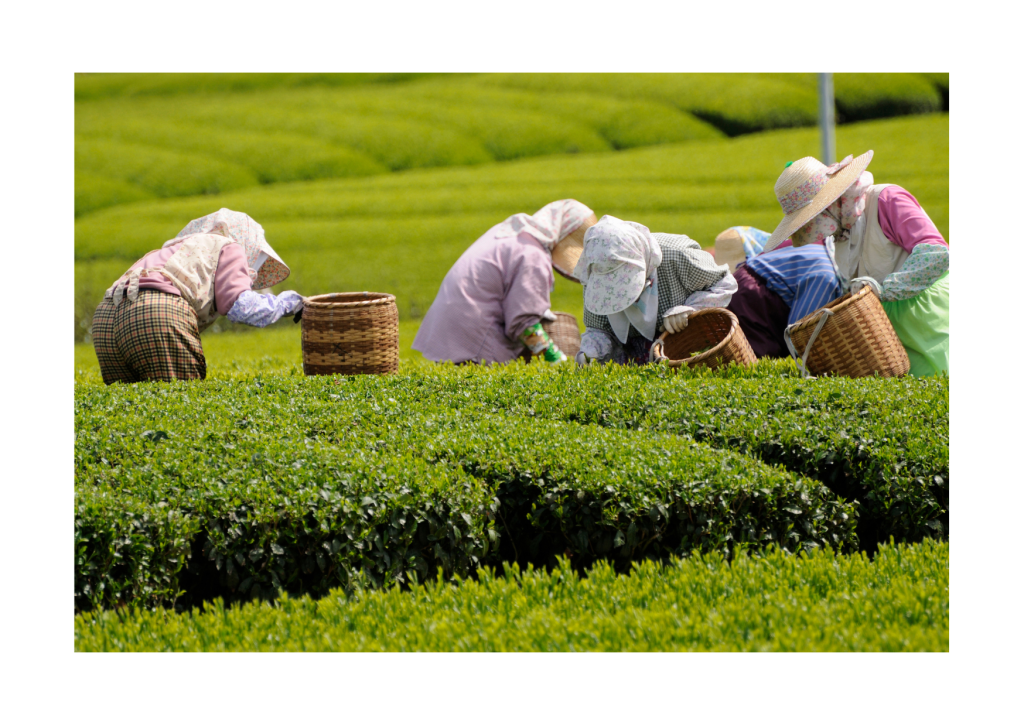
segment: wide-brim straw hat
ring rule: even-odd
[[[829,167],[813,157],[805,157],[791,164],[783,171],[775,185],[775,192],[785,216],[764,246],[763,252],[769,252],[814,218],[840,197],[857,179],[867,167],[873,156],[873,149],[855,158],[849,157]]]
[[[714,247],[714,258],[716,263],[728,265],[730,273],[735,272],[737,266],[746,260],[746,256],[743,237],[736,229],[731,228],[722,232],[716,237]]]
[[[580,224],[581,225],[560,240],[552,250],[552,266],[554,270],[569,280],[580,283],[579,279],[572,274],[579,259],[582,255],[584,247],[584,235],[589,228],[595,225],[598,221],[596,215],[592,214]]]

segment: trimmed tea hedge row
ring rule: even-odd
[[[76,116],[76,132],[80,138],[96,138],[151,145],[173,152],[183,152],[226,161],[246,168],[253,173],[260,184],[327,178],[358,177],[386,173],[388,169],[370,157],[351,148],[303,136],[284,133],[259,133],[200,126],[186,119],[172,119],[128,113],[119,104],[105,113],[89,108]]]
[[[796,557],[772,550],[760,558],[738,557],[728,561],[718,554],[700,555],[664,566],[649,561],[636,566],[628,577],[619,575],[607,564],[598,562],[582,578],[564,559],[554,572],[510,567],[503,578],[484,568],[475,580],[460,581],[457,586],[436,581],[413,585],[409,590],[362,592],[349,597],[337,589],[322,599],[282,597],[276,604],[252,603],[229,609],[219,600],[181,615],[166,611],[90,612],[75,617],[75,651],[812,651],[949,651],[949,545],[927,541],[916,545],[883,545],[873,559],[815,551]]]
[[[466,574],[478,565],[509,560],[553,564],[555,555],[568,553],[580,567],[599,557],[625,563],[636,558],[781,545],[788,550],[829,545],[841,550],[855,547],[853,509],[816,482],[798,479],[739,454],[719,451],[672,435],[624,432],[557,422],[510,419],[487,411],[463,412],[436,405],[403,378],[389,377],[383,388],[345,380],[289,378],[196,384],[76,387],[76,603],[82,607],[136,600],[169,601],[178,585],[193,599],[281,588],[319,593],[332,586],[350,587],[360,578],[373,585],[403,582],[410,572]],[[175,531],[151,539],[171,544],[135,554],[129,535],[140,528],[163,526],[159,510],[175,511]],[[190,540],[190,562],[181,561],[180,537]]]
[[[863,379],[827,378],[806,381],[794,376],[763,379],[793,367],[789,362],[763,365],[751,372],[736,368],[717,374],[701,369],[674,374],[663,368],[624,369],[618,366],[595,367],[582,373],[572,370],[550,371],[536,366],[525,371],[512,368],[481,374],[461,368],[413,378],[406,385],[426,398],[454,407],[482,407],[517,415],[599,425],[612,428],[663,431],[749,454],[826,483],[841,497],[859,500],[858,532],[862,545],[869,548],[891,537],[904,541],[948,534],[949,462],[949,407],[948,378]]]
[[[942,91],[943,81],[948,90],[948,74],[884,73],[835,73],[833,77],[833,86],[838,122],[845,123],[896,116],[930,113],[948,109],[948,102],[944,105]],[[817,93],[818,74],[765,73],[756,76],[792,84]]]
[[[257,184],[259,180],[247,169],[237,164],[200,155],[167,150],[154,146],[99,139],[75,137],[75,170],[137,186],[158,197],[216,194]]]
[[[367,175],[418,167],[474,164],[536,156],[590,152],[699,140],[816,123],[816,88],[813,74],[528,74],[433,77],[400,83],[376,83],[312,74],[296,74],[268,78],[228,75],[195,77],[186,115],[177,92],[187,88],[188,79],[174,76],[79,78],[75,130],[83,138],[98,137],[236,163],[250,171],[261,183]],[[942,98],[932,81],[915,74],[837,74],[836,97],[840,117],[847,121],[941,110]],[[147,186],[160,186],[179,196],[210,192],[176,188],[180,180],[167,159],[154,159]],[[103,148],[91,147],[79,153],[81,169],[103,165]],[[217,188],[238,188],[237,180],[224,169]],[[110,99],[101,97],[119,87]]]
[[[76,217],[107,207],[130,203],[153,198],[154,194],[134,184],[119,180],[79,171],[75,172],[75,213]]]
[[[156,95],[215,94],[258,91],[271,88],[321,85],[334,86],[349,86],[363,84],[384,84],[408,81],[431,74],[409,73],[157,73],[96,73],[80,74],[75,77],[75,100],[79,101],[118,97],[132,97]]]
[[[732,136],[770,129],[813,125],[816,121],[816,92],[801,85],[750,74],[687,74],[600,73],[596,74],[497,74],[479,77],[483,83],[550,93],[567,92],[601,94],[620,98],[657,101],[690,113]]]
[[[394,104],[408,103],[413,99],[454,106],[471,107],[488,111],[514,109],[527,110],[547,117],[551,125],[564,124],[566,119],[595,129],[616,149],[640,146],[721,138],[725,135],[713,126],[669,105],[649,100],[626,100],[603,94],[528,91],[502,87],[486,83],[486,77],[470,76],[464,79],[436,78],[405,86],[400,91],[372,92],[377,104],[372,107],[380,112],[395,111]]]

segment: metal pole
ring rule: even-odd
[[[836,161],[835,140],[835,112],[833,86],[833,73],[819,73],[818,78],[819,112],[819,124],[822,147],[822,162],[827,165],[831,165]]]

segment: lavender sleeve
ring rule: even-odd
[[[878,204],[878,220],[884,236],[895,244],[910,252],[920,243],[948,245],[935,225],[918,202],[907,190],[895,185],[889,185],[879,193]]]
[[[550,295],[554,282],[549,254],[538,244],[523,244],[514,246],[515,254],[504,272],[504,286],[506,290],[502,305],[506,338],[515,341],[529,325],[539,322],[545,312],[550,306]]]

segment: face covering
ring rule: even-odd
[[[657,269],[655,269],[649,282],[635,303],[622,312],[609,314],[608,319],[614,333],[621,343],[626,344],[630,324],[648,340],[653,340],[656,332],[658,305]]]
[[[794,248],[815,243],[823,243],[826,238],[834,235],[840,227],[839,218],[841,208],[838,200],[831,205],[805,225],[793,233],[791,237]]]

